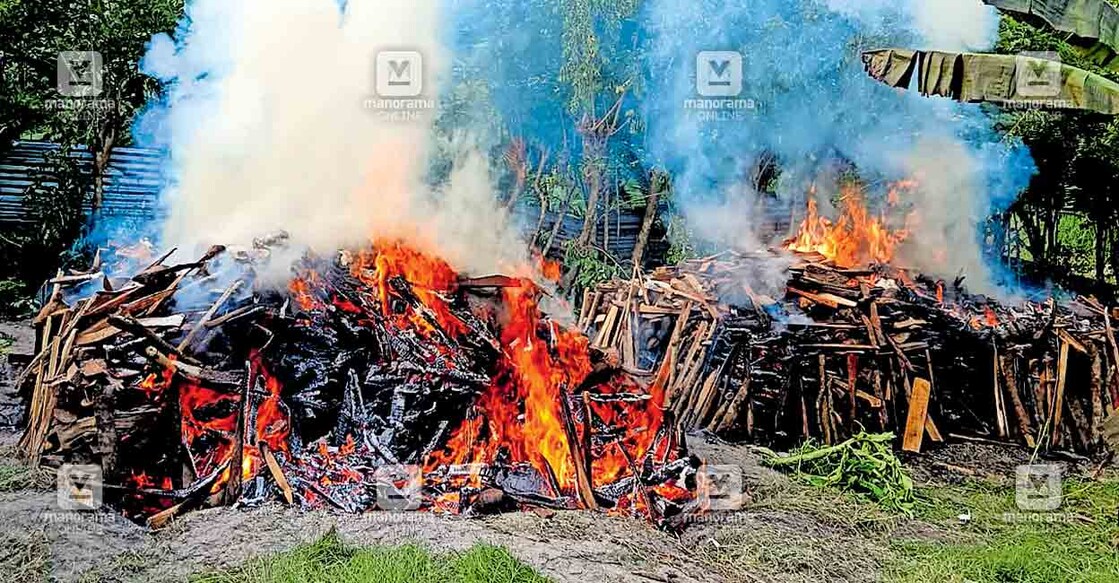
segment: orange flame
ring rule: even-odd
[[[184,381],[180,385],[181,428],[183,440],[190,452],[199,475],[209,475],[234,458],[240,414],[243,406],[241,396]],[[265,443],[271,451],[289,453],[288,437],[291,429],[290,417],[281,397],[282,384],[267,371],[259,354],[254,353],[250,359],[250,377],[258,379],[267,394],[256,405],[256,425],[245,432],[242,453],[241,473],[243,481],[253,479],[263,466],[262,455],[259,444]],[[219,492],[229,480],[232,470],[227,467],[212,488],[212,492]]]
[[[574,489],[576,468],[563,417],[562,403],[592,372],[588,338],[576,329],[568,328],[544,317],[539,307],[540,289],[529,277],[517,278],[517,285],[503,288],[500,307],[495,319],[499,322],[498,344],[500,355],[492,381],[476,402],[472,414],[451,435],[445,447],[433,453],[425,463],[428,473],[443,467],[493,463],[504,455],[514,463],[528,463],[543,476],[554,476],[561,491]],[[438,343],[438,330],[452,339],[476,333],[451,310],[452,297],[460,275],[443,259],[419,251],[399,241],[377,242],[371,250],[349,256],[351,273],[372,290],[386,320],[395,327],[417,329]],[[628,470],[627,454],[637,460],[651,448],[663,415],[660,398],[633,404],[600,404],[580,407],[571,422],[579,432],[585,429],[587,410],[604,425],[625,429],[620,443],[627,453],[612,448],[592,453],[592,480],[596,485],[612,481]],[[644,393],[640,387],[619,382],[595,389],[601,392]],[[408,282],[413,298],[402,298],[391,282],[400,276]],[[543,270],[547,278],[559,278],[557,266],[545,264]],[[472,483],[480,479],[476,472],[465,478]],[[419,303],[395,308],[394,302]],[[535,271],[526,267],[515,271],[526,274]]]
[[[453,466],[488,465],[498,462],[526,463],[548,479],[554,476],[558,496],[574,492],[576,471],[562,405],[592,372],[588,337],[545,317],[538,306],[542,291],[530,277],[535,274],[554,281],[560,279],[559,265],[537,258],[540,267],[515,266],[510,271],[521,276],[502,289],[501,301],[489,319],[498,323],[495,341],[499,356],[490,383],[478,398],[467,418],[451,434],[445,445],[425,459],[425,472],[432,476]],[[355,314],[366,314],[394,330],[416,330],[441,352],[454,349],[448,344],[477,333],[452,310],[460,275],[444,260],[400,241],[376,241],[370,250],[344,254],[343,262],[366,289],[357,303],[337,298],[331,300],[336,308]],[[578,403],[570,421],[573,430],[585,432],[588,424],[610,427],[615,444],[589,452],[593,487],[615,481],[629,472],[629,459],[640,460],[653,448],[663,419],[663,390],[655,386],[644,401],[617,403]],[[329,295],[320,278],[304,273],[289,287],[298,305],[309,312],[325,308],[323,299]],[[644,395],[646,391],[631,381],[615,381],[594,389],[602,394],[621,393]],[[481,486],[479,471],[452,477],[455,486]],[[453,491],[435,501],[438,508],[456,507],[461,496]],[[344,457],[344,451],[333,453],[321,443],[319,455],[324,461]],[[333,484],[349,478],[336,467],[328,478]],[[407,283],[403,286],[393,286],[398,279]]]
[[[989,306],[985,306],[984,310],[984,314],[987,326],[992,327],[998,327],[1000,323],[999,319],[995,311]]]
[[[785,247],[790,250],[802,253],[817,253],[831,260],[840,267],[851,268],[871,262],[888,263],[894,258],[898,246],[909,237],[908,229],[891,230],[882,216],[872,216],[866,205],[863,194],[855,185],[843,186],[840,202],[840,218],[836,221],[820,215],[816,198],[808,198],[807,214],[800,226],[798,234]],[[900,199],[899,191],[911,183],[897,183],[890,189],[889,199],[893,205]]]

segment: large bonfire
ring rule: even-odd
[[[604,508],[644,515],[662,524],[696,506],[691,492],[697,467],[663,412],[663,385],[638,380],[610,363],[580,331],[544,314],[539,303],[546,292],[534,279],[555,269],[519,268],[516,275],[465,279],[441,258],[402,241],[377,241],[370,248],[344,252],[334,259],[307,258],[283,292],[254,287],[254,261],[264,250],[236,253],[216,247],[198,262],[167,266],[163,256],[127,279],[106,276],[97,265],[87,273],[59,276],[50,302],[39,316],[43,351],[28,377],[36,393],[24,449],[49,464],[96,463],[104,468],[112,499],[129,515],[158,525],[186,509],[209,503],[254,503],[277,496],[310,508],[329,506],[347,511],[421,509],[458,513],[490,511],[517,507]]]

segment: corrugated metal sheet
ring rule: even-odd
[[[105,175],[102,214],[107,217],[143,219],[150,218],[156,214],[158,196],[162,183],[160,168],[164,155],[156,150],[133,148],[115,148]],[[0,223],[17,223],[29,220],[23,198],[37,180],[50,187],[48,156],[59,151],[59,145],[44,142],[22,141],[17,143],[0,158]],[[77,159],[80,168],[87,173],[92,172],[92,155],[85,148],[72,151],[70,155]]]
[[[643,209],[639,211],[624,210],[619,214],[611,211],[608,218],[609,227],[609,243],[606,248],[614,258],[623,263],[631,259],[644,219]],[[557,235],[556,240],[549,254],[551,259],[561,260],[565,254],[566,243],[578,237],[583,228],[583,218],[570,215],[565,215]],[[669,248],[664,238],[664,229],[655,225],[645,254],[646,262],[662,259]],[[544,237],[548,236],[555,224],[558,213],[548,213],[543,228]],[[601,247],[604,238],[603,233],[605,221],[600,221],[598,225],[596,243]],[[538,216],[539,208],[527,210],[527,216]]]
[[[101,211],[102,217],[120,220],[143,222],[154,218],[158,212],[158,196],[163,182],[160,170],[164,155],[158,150],[131,148],[115,148],[106,173],[104,195]],[[0,159],[0,225],[28,221],[27,211],[23,203],[28,189],[49,170],[48,155],[58,151],[58,145],[42,142],[20,141]],[[622,263],[630,259],[643,221],[643,211],[627,211],[620,213],[612,212],[609,216],[609,252]],[[582,228],[582,218],[567,215],[564,219],[551,253],[554,259],[562,259],[566,243],[577,237]],[[663,238],[663,229],[655,229],[645,256],[651,261],[663,256],[667,248]],[[85,173],[92,171],[92,156],[84,149],[71,152]],[[558,213],[550,213],[546,219],[543,230],[545,234],[550,233]],[[538,208],[522,208],[527,217],[538,217]],[[602,245],[604,222],[599,222],[597,243]],[[49,179],[43,182],[49,186]]]

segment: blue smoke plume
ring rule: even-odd
[[[861,51],[890,46],[980,51],[994,43],[998,14],[977,0],[952,0],[934,3],[921,0],[645,0],[636,19],[600,47],[604,64],[641,58],[643,66],[632,103],[640,112],[646,132],[619,135],[617,152],[639,155],[646,166],[666,167],[674,176],[677,206],[688,218],[695,235],[723,245],[744,245],[761,219],[750,215],[753,205],[733,203],[744,196],[748,174],[762,156],[776,161],[783,170],[778,192],[782,203],[798,209],[811,183],[827,194],[836,173],[854,167],[863,181],[874,186],[916,175],[923,184],[909,203],[921,217],[905,259],[912,265],[948,277],[965,274],[973,288],[989,291],[994,278],[979,241],[987,217],[1006,208],[1028,184],[1035,169],[1026,147],[995,132],[993,118],[981,108],[894,90],[869,78],[862,69]],[[559,151],[570,144],[572,118],[564,113],[565,88],[557,82],[563,18],[552,2],[460,1],[454,19],[463,24],[456,39],[458,51],[481,58],[475,73],[485,77],[511,132]],[[758,109],[730,121],[706,121],[684,105],[697,96],[697,55],[704,51],[736,51],[743,56],[743,93]]]
[[[780,166],[779,202],[797,210],[810,184],[816,183],[826,198],[837,174],[853,168],[871,186],[917,175],[923,185],[909,202],[922,216],[905,259],[917,267],[948,277],[964,272],[975,289],[993,280],[979,241],[984,220],[1013,201],[1035,171],[1026,147],[995,132],[992,117],[980,108],[884,87],[864,74],[860,52],[890,46],[978,51],[990,45],[997,29],[997,13],[975,0],[642,0],[636,16],[616,27],[598,22],[600,63],[612,82],[632,77],[624,109],[631,114],[625,131],[613,139],[614,165],[642,175],[649,167],[664,167],[674,175],[675,202],[697,235],[725,245],[747,245],[760,220],[741,201],[751,198],[747,177],[760,158],[774,159]],[[569,86],[561,78],[564,44],[564,5],[550,0],[444,0],[441,5],[433,0],[423,8],[442,15],[438,27],[449,58],[450,81],[443,85],[442,102],[463,115],[445,116],[435,124],[437,130],[467,129],[487,136],[490,154],[512,136],[549,150],[553,161],[566,157],[577,163],[579,146]],[[142,68],[168,85],[167,97],[151,106],[133,128],[138,145],[165,147],[192,140],[200,121],[216,114],[217,80],[230,71],[233,39],[214,11],[239,12],[212,1],[193,0],[175,37],[156,36]],[[756,101],[757,109],[731,121],[705,121],[684,105],[696,96],[697,54],[703,51],[736,51],[743,56],[743,97]],[[338,1],[340,31],[356,4]],[[606,90],[594,106],[601,113],[615,98]],[[179,164],[173,147],[169,168]]]

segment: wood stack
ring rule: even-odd
[[[173,507],[187,499],[205,498],[221,471],[201,471],[190,454],[190,444],[181,434],[178,394],[161,395],[158,399],[143,399],[171,386],[171,376],[241,399],[250,376],[246,346],[231,347],[224,341],[229,338],[254,338],[249,330],[263,310],[253,306],[249,294],[236,297],[244,281],[228,283],[209,272],[210,263],[226,250],[216,246],[195,262],[169,266],[164,263],[173,252],[158,258],[129,278],[117,278],[103,272],[99,254],[89,271],[61,274],[49,282],[51,295],[35,319],[38,353],[16,382],[31,392],[27,426],[19,445],[24,456],[33,463],[56,467],[66,464],[99,464],[111,498],[119,498],[127,488],[136,502],[161,490],[159,507]],[[175,483],[153,484],[144,477],[149,475],[176,476]],[[224,328],[237,328],[239,334],[215,334]]]
[[[687,484],[694,484],[699,461],[687,455],[686,442],[663,418],[656,396],[611,363],[592,360],[578,331],[562,328],[537,310],[535,284],[528,280],[498,276],[447,280],[446,287],[425,287],[423,269],[441,269],[399,245],[301,261],[288,290],[255,285],[255,260],[268,254],[264,243],[250,252],[231,253],[218,246],[191,264],[165,265],[171,254],[141,262],[130,277],[116,277],[98,261],[88,272],[60,274],[52,281],[50,298],[37,317],[38,352],[19,381],[30,393],[29,422],[20,445],[29,461],[43,465],[94,464],[102,468],[107,503],[156,528],[191,508],[279,500],[309,508],[332,507],[355,513],[385,506],[386,483],[396,488],[395,470],[415,467],[423,481],[417,504],[447,512],[486,512],[527,506],[557,508],[610,508],[642,515],[671,528],[699,509]],[[515,424],[546,421],[553,405],[571,461],[566,471],[536,452]],[[408,279],[386,257],[414,259],[421,270]],[[534,395],[536,409],[530,411],[522,395]],[[552,382],[529,385],[535,374]],[[513,327],[510,313],[524,319]],[[508,355],[533,355],[513,362]]]
[[[840,269],[819,256],[798,255],[779,300],[756,291],[751,285],[773,272],[774,256],[727,253],[638,276],[629,281],[612,281],[586,292],[580,322],[601,350],[616,350],[624,365],[635,372],[667,379],[669,389],[667,406],[686,429],[703,428],[726,436],[782,445],[812,437],[833,444],[862,429],[897,432],[904,450],[919,451],[927,441],[940,442],[950,433],[1091,453],[1098,450],[1105,413],[1119,403],[1119,352],[1110,320],[1118,315],[1086,297],[1062,305],[1053,300],[1007,304],[965,292],[961,282],[936,281],[881,264],[865,269]]]

